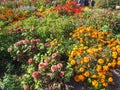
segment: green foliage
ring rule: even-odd
[[[115,8],[116,5],[120,5],[120,1],[118,0],[101,0],[103,1],[100,0],[96,0],[95,6],[99,8],[101,7],[104,8]]]
[[[75,22],[76,27],[81,26],[91,26],[97,29],[101,29],[101,31],[108,31],[112,33],[113,34],[117,34],[119,33],[119,29],[118,29],[120,26],[119,22],[120,23],[118,14],[116,12],[109,10],[101,9],[103,10],[99,9],[95,9],[97,10],[88,10],[83,13],[84,14],[79,14],[78,16],[74,17],[76,19]],[[79,19],[77,18],[80,17]]]
[[[18,77],[15,75],[11,75],[5,74],[4,78],[3,76],[3,82],[1,79],[0,83],[0,87],[3,89],[1,90],[22,90],[21,86],[20,85],[19,77]]]

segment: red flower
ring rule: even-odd
[[[36,72],[33,72],[32,77],[35,79],[39,78],[40,74],[38,71],[34,71]]]

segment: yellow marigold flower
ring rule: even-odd
[[[117,65],[120,66],[120,61],[119,62],[118,60]]]
[[[86,70],[82,67],[78,70],[80,70],[80,72],[84,72]]]
[[[103,86],[106,87],[108,86],[108,83],[107,82],[103,82]]]
[[[120,46],[118,49],[117,47],[117,52],[120,53]]]
[[[102,70],[102,66],[101,65],[97,65],[97,68],[96,69],[98,72]]]
[[[79,76],[80,75],[76,75],[74,78],[75,81],[78,82],[80,81]]]
[[[101,47],[99,47],[98,50],[101,51],[104,49]]]
[[[109,69],[109,68],[106,64],[104,67],[103,65],[103,70],[106,71],[110,70]]]
[[[80,64],[84,64],[84,61],[82,60],[81,59]]]
[[[84,57],[84,62],[87,63],[91,60],[87,57]]]
[[[111,63],[108,63],[108,67],[111,67]]]
[[[104,74],[100,76],[102,77],[100,78],[105,79],[106,76]]]
[[[116,62],[112,62],[111,64],[112,68],[115,68],[116,64]]]
[[[116,52],[112,52],[112,56],[113,58],[117,58],[118,53]]]
[[[108,82],[113,82],[113,78],[111,77],[109,77],[108,80]]]
[[[98,59],[98,63],[101,64],[105,63],[104,62],[104,60],[102,59]]]
[[[93,86],[96,87],[98,86],[98,81],[97,80],[93,80],[92,83]]]
[[[111,60],[108,58],[106,58],[106,61],[109,62]]]
[[[90,76],[90,72],[86,71],[84,74],[85,77],[89,77]]]
[[[95,74],[91,76],[93,77],[91,78],[97,78],[97,75]]]
[[[76,63],[76,61],[75,60],[71,60],[70,64],[73,65],[77,64]]]

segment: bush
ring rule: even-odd
[[[117,67],[120,67],[120,45],[119,47],[120,41],[118,40],[117,40],[114,38],[112,36],[109,32],[104,32],[94,29],[91,27],[80,27],[71,33],[70,32],[71,38],[70,40],[75,42],[72,47],[72,51],[69,54],[69,63],[73,66],[75,73],[74,80],[77,82],[88,82],[93,88],[94,89],[100,89],[105,88],[109,85],[107,84],[113,82],[113,78],[112,75],[111,70]]]

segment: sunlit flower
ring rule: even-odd
[[[39,63],[38,66],[40,68],[46,68],[48,64],[46,63]]]
[[[63,64],[62,63],[58,63],[57,66],[57,68],[62,68],[63,66]]]
[[[57,69],[57,65],[52,65],[51,68],[52,73],[53,72],[57,71],[58,67]]]
[[[37,71],[36,71],[32,73],[32,77],[35,79],[39,78],[40,77],[40,73]]]
[[[97,80],[93,80],[92,83],[92,84],[94,87],[98,87],[98,81]]]
[[[56,54],[58,53],[53,53],[52,56],[53,59],[56,59],[58,55]]]
[[[108,80],[108,82],[113,82],[113,78],[111,77],[109,77]]]

